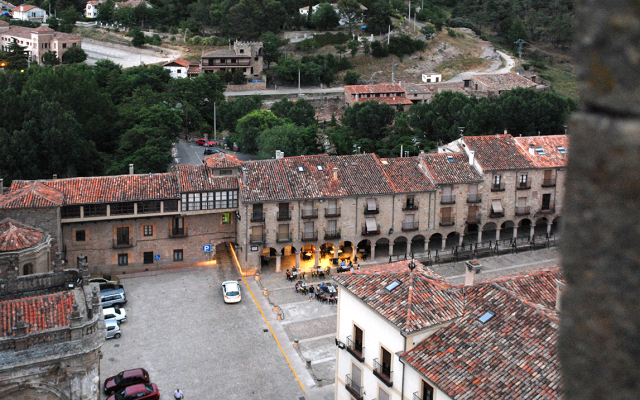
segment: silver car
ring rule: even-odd
[[[126,311],[122,308],[116,306],[116,307],[107,308],[103,309],[103,313],[105,320],[105,321],[110,320],[114,320],[120,323],[127,321],[126,320]]]
[[[121,332],[120,327],[118,322],[114,320],[107,320],[106,322],[105,320],[106,326],[106,339],[116,338],[117,339],[121,337]]]

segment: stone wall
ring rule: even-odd
[[[228,84],[226,88],[226,91],[230,92],[237,91],[243,91],[262,90],[266,90],[266,80],[264,80],[260,82],[248,82],[242,85]]]
[[[567,400],[640,399],[640,228],[640,92],[640,5],[638,1],[612,0],[607,2],[583,1],[577,3],[577,23],[574,55],[578,63],[579,85],[583,111],[574,116],[569,126],[571,149],[568,166],[563,255],[563,267],[568,283],[564,292],[559,345],[559,354],[562,365],[564,391]]]

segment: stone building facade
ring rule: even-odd
[[[36,28],[31,28],[19,26],[10,26],[6,21],[0,21],[0,47],[3,51],[7,50],[9,45],[15,40],[20,46],[24,47],[29,57],[29,61],[43,66],[43,56],[46,52],[51,51],[57,55],[58,59],[62,60],[64,53],[69,49],[73,47],[81,47],[82,41],[82,37],[66,33],[57,32],[50,28],[43,26]]]
[[[203,53],[200,68],[203,73],[215,73],[219,71],[233,71],[237,68],[241,68],[249,81],[256,80],[262,80],[261,76],[263,68],[263,46],[262,42],[245,42],[235,41],[233,49],[225,50],[217,50],[206,53]]]
[[[100,349],[104,340],[104,327],[97,284],[89,285],[87,271],[57,269],[51,272],[18,277],[18,271],[14,265],[7,278],[1,279],[0,302],[0,357],[0,400],[64,400],[79,399],[100,400],[99,362],[101,357]],[[77,285],[82,274],[87,278]]]

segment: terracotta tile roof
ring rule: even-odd
[[[252,56],[249,54],[236,54],[235,50],[223,49],[219,50],[214,50],[210,52],[206,53],[203,54],[202,57],[224,57],[245,58],[249,58]]]
[[[140,5],[140,4],[144,4],[147,8],[151,8],[151,5],[144,0],[126,0],[128,1],[120,2],[116,2],[115,4],[116,8],[119,7],[129,7],[134,8]]]
[[[9,337],[14,335],[14,328],[18,319],[18,314],[23,314],[22,319],[27,327],[27,333],[66,326],[70,324],[70,319],[74,297],[74,291],[64,291],[50,294],[5,301],[0,302],[0,337]]]
[[[427,94],[432,92],[427,86],[423,84],[403,83],[402,86],[404,88],[408,95],[417,93],[420,94]]]
[[[475,151],[476,159],[484,171],[514,170],[519,169],[530,169],[534,167],[527,157],[522,152],[520,147],[511,135],[507,134],[505,135],[469,136],[463,137],[463,141],[467,145],[469,149]]]
[[[344,91],[351,94],[374,93],[405,93],[405,90],[400,85],[396,84],[377,84],[373,85],[348,85],[344,86]]]
[[[553,136],[541,136],[519,137],[514,138],[516,142],[520,147],[522,151],[534,166],[538,168],[543,168],[564,167],[567,165],[569,145],[569,138],[564,135],[555,135]],[[538,154],[534,149],[541,148],[545,154]],[[562,147],[567,151],[563,154],[557,148]]]
[[[5,27],[9,26],[9,23],[3,20],[0,20],[0,27]]]
[[[24,5],[24,4],[14,8],[12,11],[16,12],[25,12],[37,7],[33,5]]]
[[[63,179],[37,181],[45,185],[53,188],[64,194],[64,205],[89,204],[95,203],[118,202],[148,200],[179,199],[178,187],[173,174],[169,173],[157,173],[155,174],[143,174],[95,177],[83,177]],[[12,181],[11,193],[30,183],[26,181]]]
[[[483,178],[474,167],[469,164],[468,156],[464,153],[428,153],[420,156],[435,184],[447,184],[470,183],[482,182]]]
[[[188,69],[187,73],[199,74],[201,71],[200,66],[198,65],[190,65]]]
[[[25,27],[19,26],[11,26],[9,29],[1,33],[3,37],[4,36],[9,36],[18,37],[31,40],[32,38],[31,32],[39,32],[32,28]],[[39,33],[52,33],[51,37],[54,40],[81,40],[81,37],[72,34],[57,32],[40,31]],[[40,27],[44,29],[50,29],[45,27]]]
[[[64,200],[64,195],[59,191],[36,181],[27,182],[19,189],[14,191],[12,187],[10,192],[0,197],[0,209],[5,208],[28,208],[51,207],[57,207],[62,205]]]
[[[40,26],[32,30],[32,32],[43,33],[53,33],[56,31],[52,29],[44,26]]]
[[[420,169],[418,157],[405,157],[399,158],[380,159],[380,163],[383,169],[396,193],[435,191],[435,187],[426,175]]]
[[[235,155],[224,153],[218,153],[210,155],[204,157],[204,160],[208,168],[214,169],[218,169],[235,168],[242,166],[244,162],[238,159]]]
[[[179,192],[196,192],[220,190],[239,189],[238,176],[212,176],[208,167],[203,164],[195,165],[177,165],[172,168],[172,171],[176,176]]]
[[[359,155],[335,156],[324,155],[289,157],[278,160],[267,160],[246,162],[243,166],[247,168],[246,179],[242,190],[243,201],[248,202],[324,198],[331,197],[356,196],[370,194],[390,194],[395,191],[386,177],[376,156],[372,154],[361,154]],[[333,167],[338,168],[338,180],[333,180]]]
[[[382,266],[369,268],[337,275],[332,278],[343,288],[359,299],[405,333],[420,331],[432,326],[458,318],[463,314],[464,300],[462,290],[454,287],[430,269],[417,262],[416,268],[411,272],[408,267],[409,261],[403,261]],[[385,288],[397,281],[399,285],[390,291]]]
[[[508,73],[504,74],[497,74],[475,75],[471,76],[486,85],[488,90],[499,91],[510,90],[521,87],[526,88],[534,88],[538,85],[529,79],[514,73]]]
[[[427,83],[423,85],[433,92],[439,93],[445,91],[464,92],[463,82],[449,82]]]
[[[466,303],[464,316],[429,336],[411,350],[400,355],[401,359],[419,372],[453,399],[561,399],[560,367],[556,349],[558,326],[554,311],[550,311],[555,305],[555,280],[565,280],[557,269],[549,271],[533,272],[528,275],[466,288]],[[489,311],[496,314],[483,324],[479,319]]]
[[[0,222],[0,252],[4,252],[22,250],[37,244],[44,240],[45,236],[40,229],[35,228],[11,219],[7,218]]]
[[[397,104],[406,105],[413,105],[412,101],[407,98],[398,96],[396,97],[387,97],[365,98],[359,98],[358,101],[360,103],[367,101],[376,101],[380,103],[386,103],[392,105],[399,105]]]
[[[190,66],[190,62],[185,60],[181,58],[177,58],[177,59],[170,61],[162,65],[165,66],[169,66],[173,64],[178,64],[179,66],[188,67]]]
[[[54,41],[55,40],[77,40],[81,41],[83,39],[79,36],[67,33],[55,32],[53,36]]]

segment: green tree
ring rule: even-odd
[[[382,0],[378,0],[373,3],[369,9],[368,12],[366,21],[367,31],[375,34],[379,34],[387,32],[388,28],[391,24],[390,13],[391,15],[391,8],[389,2]]]
[[[377,142],[382,140],[387,136],[390,126],[394,122],[395,112],[388,104],[374,101],[366,101],[361,103],[357,103],[347,108],[342,118],[343,126],[350,129],[350,135],[354,142],[361,146],[362,150],[368,152],[375,152]]]
[[[345,75],[344,80],[345,85],[356,85],[361,76],[362,75],[352,70],[347,70]]]
[[[360,46],[360,42],[357,40],[350,40],[347,44],[347,46],[350,50],[352,57],[355,57]]]
[[[242,68],[235,68],[233,74],[233,83],[236,84],[242,84],[246,83],[247,79],[244,73]]]
[[[324,30],[329,30],[333,29],[339,25],[339,17],[330,3],[320,3],[317,9],[313,14],[312,19],[313,23],[317,29]]]
[[[14,37],[11,43],[7,47],[7,54],[5,60],[7,65],[4,69],[11,70],[25,70],[28,66],[28,55],[25,50],[25,47],[19,45]]]
[[[115,9],[113,17],[115,21],[124,25],[130,27],[137,23],[136,15],[134,9],[131,7],[120,7]]]
[[[275,126],[283,125],[286,121],[283,119],[278,117],[269,110],[256,110],[239,119],[236,128],[236,132],[231,135],[231,141],[236,142],[238,145],[240,151],[245,153],[256,154],[258,150],[257,142],[256,141],[260,133]]]
[[[290,123],[286,123],[265,130],[260,133],[257,138],[257,145],[258,149],[257,158],[262,159],[271,159],[275,154],[276,150],[280,150],[289,156],[317,154],[321,152],[321,148],[318,143],[317,136],[318,127],[314,125],[307,127],[303,127]]]
[[[374,40],[371,44],[371,53],[373,57],[380,58],[385,57],[389,55],[389,51],[387,45],[380,42],[381,41]]]
[[[54,16],[53,16],[47,19],[47,21],[48,27],[54,30],[58,31],[60,26],[60,20]]]
[[[60,15],[61,17],[61,23],[59,29],[62,32],[71,33],[76,22],[78,20],[82,17],[80,13],[72,6],[65,8]]]
[[[366,39],[363,43],[363,51],[365,55],[367,55],[371,54],[371,45],[369,41],[367,40]]]
[[[521,20],[519,16],[512,20],[512,22],[508,30],[507,35],[507,39],[509,43],[510,47],[515,48],[519,47],[514,43],[520,39],[528,41],[528,37],[526,29],[522,20]]]
[[[85,51],[80,47],[71,47],[64,52],[62,56],[62,63],[67,64],[83,63],[87,59],[87,55]]]
[[[362,19],[362,10],[360,7],[360,3],[356,0],[338,0],[338,7],[341,17],[345,22],[349,29],[349,34],[353,33],[353,29]]]
[[[104,23],[111,23],[115,21],[115,9],[113,0],[108,0],[97,5],[98,14],[97,19]],[[49,20],[46,21],[49,22]]]
[[[314,125],[316,124],[315,109],[306,99],[299,99],[293,102],[288,100],[286,97],[277,102],[271,106],[271,111],[278,117],[282,118],[299,126],[303,126],[304,127]]]
[[[144,46],[145,42],[145,38],[144,33],[140,30],[141,29],[136,27],[130,31],[132,38],[131,42],[133,46],[137,47],[141,47]]]
[[[424,34],[426,39],[428,40],[432,39],[436,32],[436,30],[433,25],[427,24],[421,28],[421,33],[423,33]]]
[[[339,55],[342,57],[342,54],[346,53],[347,49],[346,45],[336,45],[334,46]]]
[[[267,32],[261,36],[261,40],[263,44],[263,58],[267,65],[267,68],[273,62],[278,61],[282,57],[282,53],[280,52],[279,48],[287,44],[289,39],[281,39],[272,32]]]
[[[47,52],[43,54],[42,59],[44,65],[51,66],[59,65],[60,61],[57,56],[55,52],[49,50]]]

